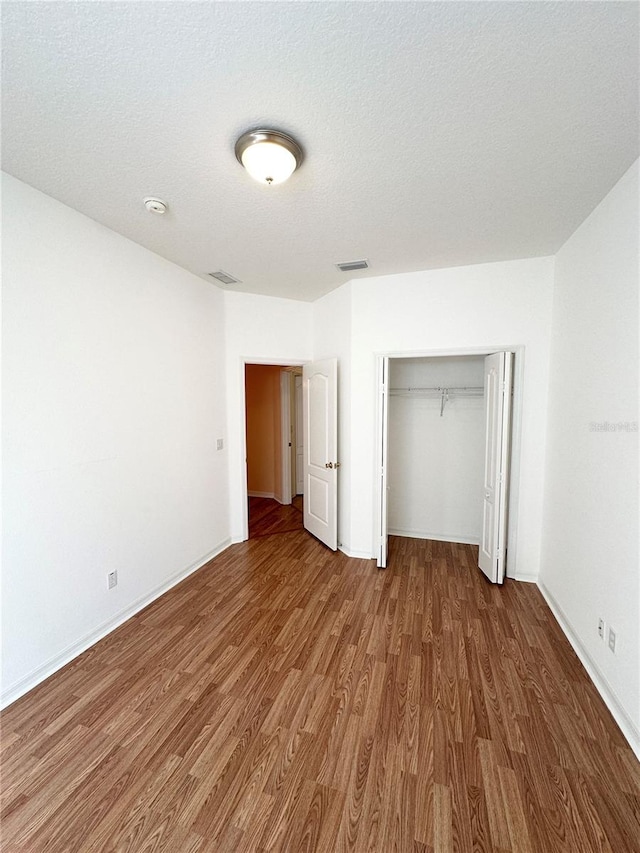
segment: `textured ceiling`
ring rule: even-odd
[[[196,274],[222,269],[243,280],[235,289],[310,300],[355,277],[551,254],[556,251],[638,156],[638,4],[634,2],[137,2],[3,2],[3,169]],[[264,124],[294,134],[305,149],[305,163],[287,184],[267,188],[252,181],[235,160],[233,146],[241,132]],[[165,199],[171,210],[164,218],[147,214],[141,200],[150,194]],[[333,263],[365,257],[371,262],[366,273],[340,274]]]

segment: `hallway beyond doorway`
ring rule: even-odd
[[[271,498],[249,497],[248,502],[249,524],[249,539],[295,531],[303,529],[303,495],[297,495],[292,500],[292,504],[284,505]]]

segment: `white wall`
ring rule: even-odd
[[[518,494],[516,569],[518,577],[536,579],[539,570],[550,329],[550,318],[553,281],[553,258],[540,258],[364,279],[352,282],[351,409],[351,441],[347,460],[351,473],[349,503],[351,515],[349,547],[354,551],[374,555],[376,477],[374,448],[376,429],[376,354],[415,355],[457,351],[524,347],[524,369],[522,379],[521,465],[515,475]]]
[[[223,302],[220,290],[7,175],[3,180],[3,345],[3,493],[4,513],[2,627],[3,701],[16,697],[229,541],[225,452],[216,452],[216,438],[224,436]],[[107,572],[118,571],[118,587],[107,590]]]
[[[640,757],[640,604],[638,472],[638,318],[639,265],[638,168],[637,162],[561,249],[556,260],[546,474],[543,556],[539,583]],[[597,627],[600,616],[617,632],[616,654],[598,636]]]
[[[426,358],[422,357],[416,358],[407,357],[391,358],[389,365],[390,371],[389,380],[391,389],[406,387],[475,387],[482,388],[484,381],[484,357],[479,355],[463,356]]]
[[[482,392],[484,380],[484,356],[455,358],[408,359],[396,358],[389,359],[388,504],[388,528],[390,534],[419,538],[478,544],[481,536],[485,435],[484,400]],[[452,387],[452,391],[442,410],[441,396],[393,390]],[[453,388],[479,388],[479,396],[456,395]]]
[[[227,389],[227,445],[229,465],[229,504],[231,536],[234,543],[246,539],[247,516],[246,495],[244,368],[245,363],[259,363],[295,365],[312,359],[312,304],[292,300],[226,291],[224,295],[225,313],[225,338]]]

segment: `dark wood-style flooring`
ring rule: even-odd
[[[304,532],[262,537],[232,547],[20,700],[3,714],[3,853],[125,851],[301,853],[351,851],[393,853],[504,851],[627,853],[640,850],[640,767],[535,586],[509,581],[502,588],[489,585],[477,569],[474,547],[392,538],[389,569],[379,572],[372,562],[333,554]]]
[[[249,538],[279,534],[287,532],[299,531],[303,530],[303,497],[299,495],[294,497],[290,505],[283,505],[273,499],[254,497],[249,497]]]

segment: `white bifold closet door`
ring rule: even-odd
[[[498,352],[485,357],[484,384],[485,418],[485,450],[482,530],[478,566],[492,583],[503,583],[505,573],[507,518],[509,445],[511,416],[513,354],[509,352]]]
[[[337,458],[337,359],[329,359],[303,365],[304,494],[304,527],[332,550],[337,550],[337,470],[339,466]]]
[[[380,360],[379,391],[379,398],[381,410],[380,456],[379,460],[381,481],[380,488],[379,527],[379,538],[377,558],[377,567],[386,569],[388,554],[388,476],[387,472],[388,458],[388,432],[389,426],[388,393],[389,357],[384,357]]]

